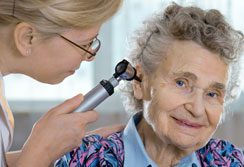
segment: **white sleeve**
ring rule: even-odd
[[[2,167],[6,167],[7,165],[6,164],[5,149],[4,148],[2,136],[1,129],[0,130],[0,166]]]

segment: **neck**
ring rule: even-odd
[[[9,56],[7,52],[6,53],[6,49],[2,43],[2,41],[0,41],[0,70],[3,76],[8,74],[9,73],[8,70],[9,72],[8,67],[9,69],[8,65],[9,65],[7,58]]]
[[[151,126],[146,122],[144,118],[143,118],[137,126],[137,129],[140,136],[143,142],[145,148],[147,152],[151,159],[155,161],[159,166],[174,166],[178,164],[181,158],[183,158],[186,154],[185,152],[181,150],[174,146],[174,145],[163,142],[155,133]]]
[[[15,53],[13,48],[12,50],[11,47],[6,45],[6,42],[0,39],[0,72],[1,72],[3,76],[5,76],[12,73],[21,73],[21,71],[19,70],[22,63],[21,58],[22,57],[17,55],[20,53]]]
[[[13,49],[13,39],[11,39],[9,38],[13,36],[13,29],[12,25],[8,25],[10,26],[1,26],[0,37],[1,35],[0,44],[0,70],[3,76],[11,73],[15,73],[17,70],[17,68],[16,67],[20,65],[19,61],[16,61],[17,58],[21,56],[15,56],[20,53],[16,53],[15,49]]]

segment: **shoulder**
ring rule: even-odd
[[[123,143],[122,138],[122,133],[114,133],[108,137],[104,138],[98,135],[93,135],[87,136],[82,140],[82,144],[77,148],[67,154],[59,160],[56,166],[64,166],[62,167],[71,166],[93,167],[98,166],[122,166],[124,155]],[[67,164],[65,165],[60,165],[62,164]]]
[[[211,139],[205,146],[197,151],[197,155],[199,160],[200,160],[202,166],[209,166],[216,165],[225,166],[227,163],[228,165],[226,166],[233,166],[237,167],[240,166],[244,166],[244,157],[242,151],[229,142],[224,140],[218,139]]]
[[[116,132],[118,133],[114,133],[107,137],[108,138],[103,138],[102,136],[98,135],[90,135],[85,137],[82,141],[84,146],[89,147],[94,146],[94,144],[98,144],[102,146],[107,145],[105,146],[114,147],[112,146],[117,147],[120,145],[113,145],[116,144],[121,144],[122,142],[122,133],[120,132]]]

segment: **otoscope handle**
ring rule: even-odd
[[[73,111],[76,112],[83,112],[87,111],[92,110],[96,107],[108,97],[112,95],[114,92],[114,88],[119,84],[119,80],[117,80],[117,79],[113,77],[108,80],[110,81],[104,80],[102,80],[97,86],[87,93],[84,97],[84,99],[80,106],[75,110]]]

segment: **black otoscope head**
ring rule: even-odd
[[[119,78],[123,80],[127,80],[130,81],[135,79],[136,80],[140,82],[141,82],[141,79],[135,74],[137,73],[135,68],[126,60],[125,59],[123,60],[116,65],[115,70],[114,77],[116,78],[120,77]]]

